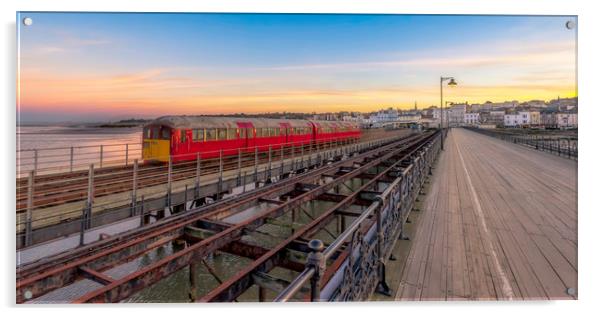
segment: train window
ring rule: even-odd
[[[232,140],[237,138],[237,129],[227,129],[227,138],[228,140]]]
[[[254,138],[253,130],[254,129],[250,128],[245,129],[247,130],[247,134],[248,138]]]
[[[203,141],[204,135],[204,133],[202,129],[196,129],[192,130],[192,140],[196,142]]]
[[[227,138],[227,129],[223,128],[219,128],[221,129],[218,129],[218,140],[226,140]]]
[[[212,141],[217,139],[217,129],[207,129],[205,130],[206,136],[206,141]]]
[[[146,139],[150,139],[151,137],[151,131],[149,127],[144,127],[143,132],[143,136],[144,134],[143,138]]]
[[[180,130],[180,142],[182,143],[186,143],[186,130]]]
[[[161,136],[160,138],[165,140],[169,140],[171,135],[171,131],[170,128],[166,127],[161,127]]]

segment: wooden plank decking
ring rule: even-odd
[[[453,129],[446,140],[445,149],[437,163],[418,223],[402,273],[396,300],[570,299],[577,298],[577,165],[575,161],[534,150],[462,129]],[[567,294],[567,288],[575,289],[575,295]]]

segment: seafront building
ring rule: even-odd
[[[440,106],[434,105],[419,110],[416,104],[412,110],[402,110],[392,107],[388,107],[371,113],[351,112],[328,113],[314,114],[311,118],[318,120],[339,120],[359,123],[365,128],[377,128],[385,126],[393,126],[397,123],[402,124],[418,124],[428,128],[438,128],[442,123],[444,127],[467,126],[486,128],[532,128],[565,129],[578,127],[578,98],[558,98],[546,102],[542,100],[533,100],[520,103],[514,100],[495,103],[488,101],[482,104],[452,103],[442,109]]]

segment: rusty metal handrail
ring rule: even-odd
[[[380,205],[381,201],[374,201],[367,209],[363,211],[361,215],[355,219],[349,227],[331,243],[327,249],[323,251],[324,260],[328,260],[343,246],[346,240],[352,236],[355,231],[376,209]],[[290,283],[288,287],[279,294],[274,300],[274,302],[286,302],[292,298],[303,286],[307,282],[309,281],[316,271],[315,267],[309,265],[301,274]]]
[[[333,241],[325,251],[320,250],[311,252],[309,256],[321,255],[322,265],[335,254],[344,245],[346,240],[352,237],[358,228],[374,213],[377,219],[377,229],[380,229],[381,211],[379,207],[383,206],[388,197],[399,184],[403,180],[403,176],[397,178],[390,184],[385,189],[382,193],[375,197],[375,201],[358,216],[346,230]],[[318,299],[319,291],[318,286],[319,273],[316,278],[316,272],[320,270],[316,262],[312,262],[312,260],[308,259],[307,266],[304,271],[295,278],[273,301],[276,302],[288,302],[296,293],[300,291],[307,282],[311,281],[312,292],[311,301]],[[310,250],[312,248],[311,243],[322,242],[317,240],[310,241]]]

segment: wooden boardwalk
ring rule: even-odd
[[[472,300],[577,299],[577,162],[534,150],[462,129],[453,129],[445,142],[445,149],[438,161],[431,181],[432,185],[426,196],[416,224],[416,235],[412,236],[409,253],[401,274],[401,281],[396,293],[396,300]]]

